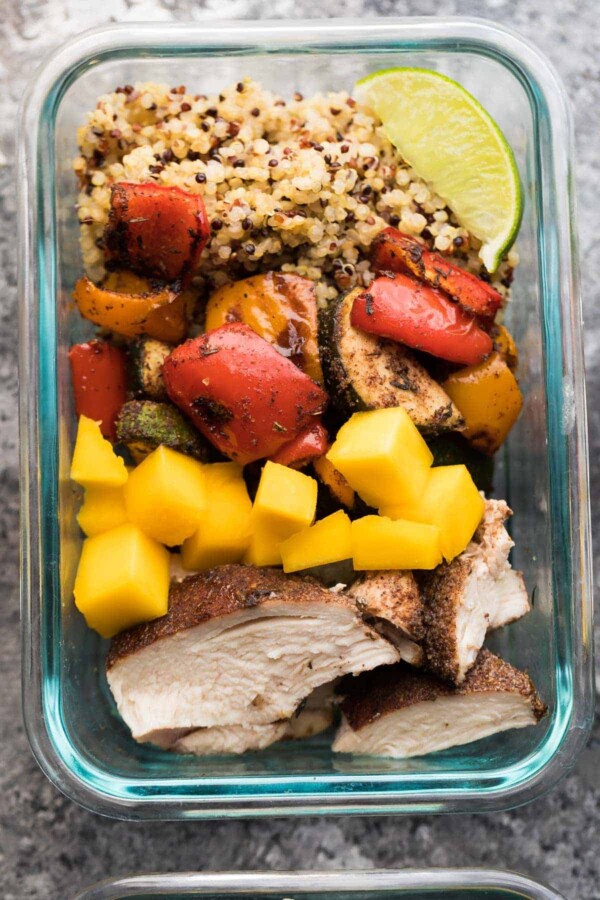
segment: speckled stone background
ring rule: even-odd
[[[17,250],[15,236],[14,115],[25,81],[46,51],[83,29],[109,22],[230,18],[465,14],[482,16],[513,27],[542,47],[562,75],[574,106],[578,145],[579,206],[585,313],[593,498],[600,501],[600,408],[596,400],[600,386],[600,285],[597,274],[600,251],[600,37],[596,0],[473,0],[467,5],[454,0],[269,0],[102,0],[0,0],[0,501],[0,896],[6,899],[68,900],[83,886],[103,877],[139,870],[260,869],[472,865],[509,867],[549,881],[570,900],[600,899],[600,857],[597,824],[600,813],[600,728],[572,774],[548,797],[511,813],[478,816],[383,818],[341,818],[209,823],[128,824],[95,817],[60,796],[38,769],[29,750],[21,721],[19,694],[18,530],[16,288]],[[600,535],[600,518],[595,511],[596,532]]]

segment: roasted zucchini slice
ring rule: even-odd
[[[142,337],[131,344],[130,355],[133,365],[133,379],[135,392],[157,401],[164,401],[168,399],[162,376],[162,366],[166,358],[172,351],[173,347],[161,341],[147,337]]]
[[[150,453],[161,444],[201,461],[207,461],[210,456],[209,446],[201,435],[188,423],[173,405],[149,400],[132,400],[123,405],[117,421],[117,440],[128,448],[137,465]]]
[[[322,364],[327,388],[334,404],[347,413],[363,410],[400,406],[405,408],[418,428],[425,433],[432,434],[461,429],[463,422],[460,413],[442,388],[403,345],[362,332],[351,325],[350,314],[354,300],[361,292],[362,288],[356,288],[321,312],[319,334]]]

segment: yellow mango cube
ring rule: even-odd
[[[127,518],[153,539],[169,546],[178,545],[197,531],[204,515],[207,504],[206,483],[204,465],[196,460],[161,445],[144,459],[131,474],[124,490]]]
[[[288,533],[282,534],[281,541],[290,535],[289,527],[298,530],[312,523],[316,510],[318,485],[316,479],[286,466],[268,461],[263,468],[253,507],[253,520],[269,527],[275,532],[281,529]]]
[[[293,572],[313,567],[348,559],[352,557],[351,523],[347,514],[340,510],[308,527],[301,530],[279,545],[279,549],[285,572]]]
[[[123,487],[88,487],[85,491],[85,498],[77,516],[78,523],[83,532],[89,537],[95,536],[127,522],[127,514],[125,504]]]
[[[123,460],[115,454],[111,443],[103,437],[98,423],[82,415],[79,419],[77,435],[72,459],[70,476],[73,481],[85,487],[101,486],[116,487],[123,486],[129,477]]]
[[[471,539],[483,515],[485,503],[465,465],[432,467],[422,498],[415,505],[383,506],[380,511],[384,515],[394,519],[403,519],[437,526],[440,531],[440,544],[443,556],[449,562],[463,551]]]
[[[402,407],[395,407],[355,413],[340,430],[333,445],[327,454],[327,459],[340,471],[347,481],[370,506],[378,507],[383,503],[400,503],[417,501],[423,491],[433,459],[432,454],[407,412]]]
[[[247,549],[243,557],[243,562],[248,565],[263,566],[278,566],[282,564],[281,554],[279,548],[280,544],[286,539],[299,530],[299,526],[292,524],[275,528],[264,523],[258,522],[252,519],[252,532]]]
[[[355,570],[376,570],[433,569],[442,562],[439,529],[435,526],[403,520],[394,521],[386,517],[373,515],[363,517],[352,522],[351,531],[353,565]]]
[[[230,463],[216,463],[204,466],[206,483],[207,501],[206,509],[200,525],[195,533],[183,542],[181,554],[182,565],[185,569],[198,571],[225,564],[240,562],[249,544],[251,533],[251,518],[252,504],[244,481],[241,475],[241,467]]]
[[[87,624],[103,637],[108,638],[129,627],[165,615],[168,607],[170,557],[166,549],[148,537],[133,524],[125,524],[84,541],[75,582],[74,593],[76,606],[85,617]]]

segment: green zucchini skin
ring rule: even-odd
[[[346,415],[363,410],[397,406],[404,407],[420,430],[427,435],[461,429],[464,423],[458,410],[439,384],[414,357],[413,353],[401,344],[369,334],[353,327],[350,322],[351,309],[355,298],[363,291],[356,287],[319,313],[319,343],[326,386],[333,404]]]
[[[209,447],[202,436],[188,423],[173,405],[149,400],[130,400],[122,406],[117,423],[117,440],[127,447],[136,463],[140,462],[160,444],[206,463],[211,456]]]

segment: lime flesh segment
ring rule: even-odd
[[[480,257],[489,272],[494,272],[514,240],[520,224],[522,212],[522,191],[514,155],[498,126],[476,99],[455,81],[435,71],[415,68],[394,68],[373,73],[357,83],[354,95],[374,110],[381,119],[386,135],[420,177],[427,181],[452,210],[460,224],[482,242]]]

